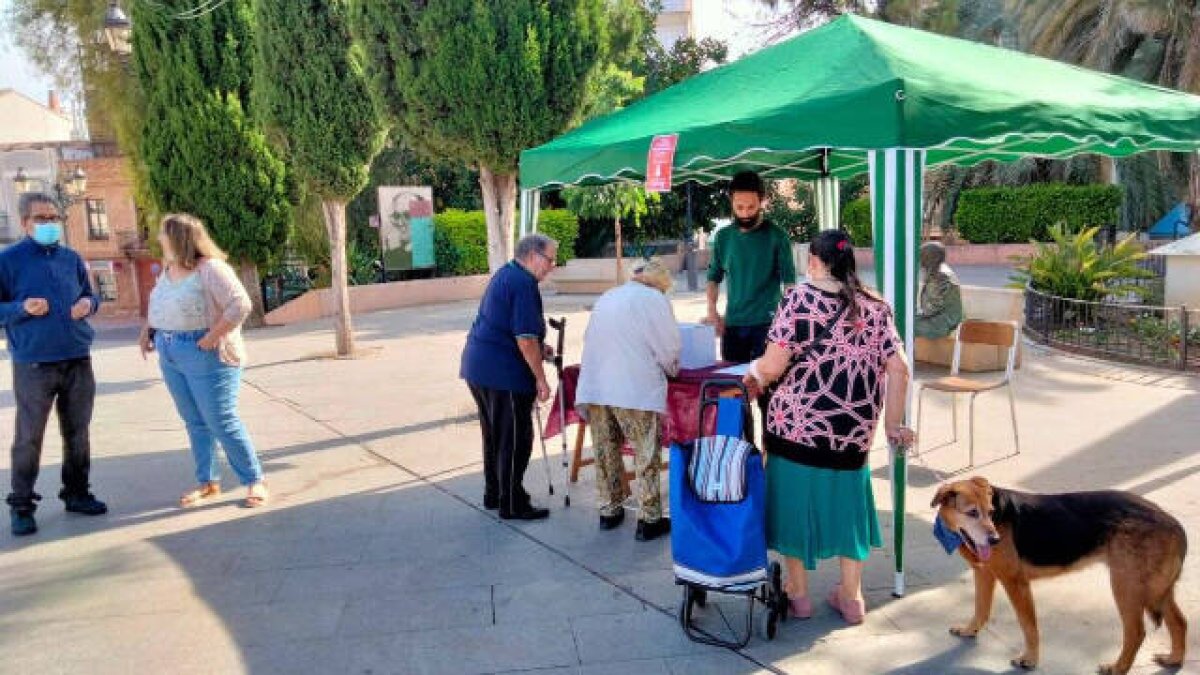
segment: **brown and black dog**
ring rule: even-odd
[[[1099,673],[1128,673],[1145,636],[1143,612],[1157,624],[1166,623],[1171,641],[1171,653],[1155,656],[1158,665],[1178,668],[1184,659],[1187,622],[1173,595],[1186,552],[1186,534],[1178,521],[1156,505],[1136,495],[1118,490],[1045,495],[1024,493],[992,486],[982,477],[940,485],[932,502],[944,527],[963,539],[958,551],[973,569],[975,586],[975,613],[967,624],[950,628],[952,634],[973,638],[989,620],[996,581],[1002,584],[1014,609],[1024,636],[1025,649],[1011,664],[1028,669],[1036,667],[1039,659],[1039,637],[1030,581],[1057,575],[1103,560],[1109,566],[1111,586],[1123,626],[1123,643],[1118,659],[1113,663],[1100,666]]]

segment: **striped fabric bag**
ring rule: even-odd
[[[741,438],[723,435],[717,435],[698,439],[688,465],[688,479],[698,500],[707,503],[735,503],[744,500],[746,492],[745,467],[747,456],[755,451],[755,446]]]

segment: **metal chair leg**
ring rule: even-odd
[[[974,456],[974,443],[975,437],[974,433],[975,405],[976,394],[972,393],[970,398],[969,407],[969,467],[974,467],[975,463]]]
[[[1015,400],[1011,385],[1011,384],[1006,387],[1009,400],[1015,450],[1015,454],[1020,455],[1020,450],[1018,428],[1015,410]]]
[[[951,406],[952,428],[952,442],[957,442],[958,438],[957,407],[957,393],[951,392]]]
[[[920,429],[922,410],[923,398],[925,391],[924,385],[918,388],[918,403],[917,407],[914,432],[916,437],[912,451],[914,458],[920,456],[920,450],[919,450],[921,438]]]

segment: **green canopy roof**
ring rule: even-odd
[[[1084,152],[1123,156],[1149,150],[1191,151],[1200,148],[1200,97],[1017,52],[848,15],[782,43],[690,79],[614,113],[592,121],[544,145],[521,153],[520,178],[523,188],[644,180],[648,148],[654,135],[679,134],[673,180],[709,182],[725,178],[742,169],[754,169],[769,177],[816,178],[824,169],[837,178],[866,172],[866,151],[891,148],[927,149],[927,167],[947,163],[970,165],[986,160],[1010,161],[1023,156],[1065,157]]]

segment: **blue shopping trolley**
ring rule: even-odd
[[[780,564],[768,561],[765,516],[766,480],[761,454],[748,439],[752,427],[748,392],[739,380],[707,380],[700,386],[699,439],[670,447],[670,499],[672,556],[676,583],[684,588],[679,617],[686,636],[696,642],[732,648],[745,647],[754,631],[754,606],[757,600],[767,608],[763,634],[773,640],[779,622],[787,617],[788,599],[783,591]],[[722,640],[697,627],[692,618],[697,608],[704,608],[709,591],[748,597],[745,633],[735,641]],[[706,414],[715,409],[714,434],[705,436]]]

